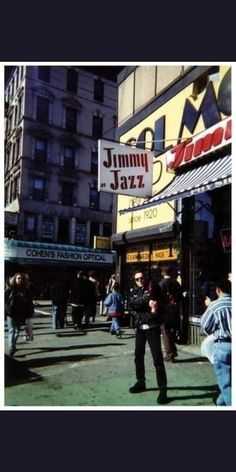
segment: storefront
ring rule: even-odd
[[[170,89],[164,93],[162,99],[156,100],[157,108],[154,112],[154,102],[150,107],[151,114],[145,109],[147,116],[139,123],[136,115],[136,125],[127,122],[120,137],[122,142],[145,136],[145,130],[157,130],[162,128],[156,124],[161,120],[165,122],[165,138],[177,136],[176,142],[157,153],[154,162],[153,196],[148,199],[129,199],[122,196],[118,200],[118,226],[125,223],[126,227],[123,238],[123,247],[120,241],[116,242],[117,234],[112,236],[113,246],[118,252],[125,287],[129,285],[133,270],[137,267],[144,269],[151,277],[161,265],[169,263],[175,266],[181,277],[182,285],[186,296],[183,303],[182,326],[186,342],[201,344],[200,317],[204,309],[201,288],[203,281],[210,277],[216,278],[226,276],[231,270],[231,87],[230,67],[220,66],[217,77],[209,75],[206,69],[203,74],[202,68],[197,68],[187,76],[183,82],[174,86],[173,97]],[[134,240],[139,230],[140,236],[138,244],[131,244]],[[147,226],[150,218],[155,225]],[[200,88],[200,83],[206,83],[206,87]],[[137,224],[142,225],[142,230],[137,228]],[[153,131],[153,142],[156,137]],[[199,85],[199,93],[195,93]],[[194,79],[191,83],[191,74]]]
[[[91,270],[95,270],[102,285],[108,280],[110,275],[114,270],[116,259],[116,255],[114,251],[100,250],[69,245],[49,244],[36,242],[20,241],[12,239],[11,240],[5,239],[5,278],[7,279],[17,271],[29,272],[34,286],[34,294],[35,298],[49,298],[49,288],[51,284],[57,276],[63,273],[69,282],[73,280],[77,271],[82,268],[86,274]]]

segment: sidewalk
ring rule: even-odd
[[[195,346],[178,346],[178,356],[175,363],[165,363],[168,381],[168,395],[171,401],[164,407],[157,406],[156,400],[158,393],[155,376],[155,372],[149,348],[147,346],[145,359],[147,390],[140,394],[133,395],[129,393],[129,388],[135,381],[134,354],[134,332],[132,328],[122,327],[122,339],[117,339],[109,333],[110,322],[106,320],[106,316],[97,316],[96,321],[85,332],[74,330],[71,324],[67,325],[64,329],[53,331],[51,325],[50,308],[45,300],[41,305],[35,307],[34,326],[34,341],[24,343],[22,335],[19,339],[16,354],[13,359],[6,355],[6,374],[5,407],[18,407],[85,408],[97,408],[128,409],[133,408],[150,409],[166,409],[188,407],[200,407],[214,409],[213,398],[217,391],[217,387],[213,369],[207,359],[201,357],[199,348]],[[7,337],[5,332],[6,348],[7,354]],[[71,322],[70,313],[67,320]]]

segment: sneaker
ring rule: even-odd
[[[169,400],[165,391],[160,391],[160,392],[157,398],[157,403],[161,405],[163,405],[169,403]]]
[[[130,393],[138,393],[142,392],[146,390],[146,385],[138,382],[132,386],[129,390]]]

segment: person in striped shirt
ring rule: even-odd
[[[217,406],[231,406],[231,322],[232,305],[231,294],[231,284],[229,280],[222,279],[217,282],[216,289],[217,299],[213,301],[209,301],[208,307],[201,317],[201,326],[204,333],[208,335],[213,333],[214,341],[214,348],[213,352],[214,358],[214,363],[213,365],[218,384],[220,391],[220,393],[216,401]]]

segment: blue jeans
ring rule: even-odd
[[[22,319],[17,318],[13,318],[9,316],[7,317],[8,329],[8,339],[9,351],[14,350],[16,349],[16,345],[20,330],[21,326],[24,322]]]
[[[217,400],[217,406],[231,406],[231,343],[226,343],[222,342],[220,343],[216,342],[214,345],[214,367],[215,373],[220,390],[220,394]]]
[[[66,317],[67,304],[62,304],[64,305],[52,305],[52,312],[51,310],[52,318],[52,328],[55,329],[62,328],[64,327],[65,315]]]
[[[110,332],[115,332],[118,336],[120,333],[120,325],[119,318],[117,317],[112,317],[112,321],[110,329]]]

